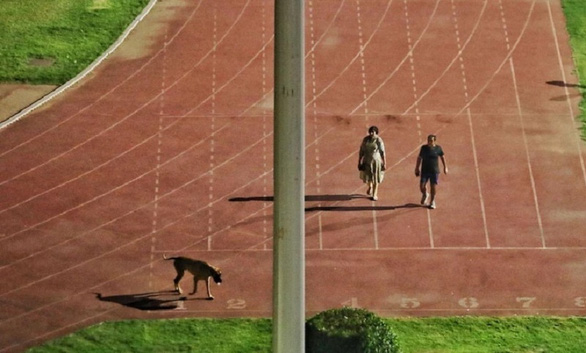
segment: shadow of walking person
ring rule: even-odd
[[[586,86],[578,84],[571,83],[567,83],[563,81],[557,80],[554,80],[550,81],[546,81],[547,84],[562,87],[583,88],[586,88]]]

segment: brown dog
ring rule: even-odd
[[[167,257],[163,255],[164,260],[173,260],[173,264],[177,273],[177,277],[173,280],[176,291],[180,294],[182,293],[179,283],[187,269],[193,276],[194,285],[192,294],[197,293],[197,282],[201,280],[205,281],[207,290],[208,300],[212,300],[215,298],[211,295],[210,286],[210,278],[212,278],[219,286],[222,281],[221,276],[221,270],[211,265],[204,261],[191,259],[186,257]]]

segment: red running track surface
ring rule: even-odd
[[[386,316],[475,315],[584,315],[586,307],[586,229],[583,222],[586,212],[585,144],[580,138],[576,118],[579,98],[563,15],[558,1],[508,0],[331,0],[306,2],[306,195],[306,315],[343,305],[364,307]],[[135,318],[271,316],[273,2],[268,0],[203,1],[167,0],[159,2],[119,49],[82,82],[0,132],[0,352],[16,352],[100,321]],[[224,285],[212,288],[215,301],[205,301],[201,282],[198,294],[182,300],[172,292],[173,267],[161,255],[185,255],[207,261],[223,269]],[[369,125],[378,125],[386,144],[389,166],[376,203],[366,198],[356,168],[358,146]],[[414,169],[417,150],[431,132],[445,151],[451,173],[441,176],[436,211],[421,207]],[[190,279],[184,279],[183,289],[191,289]]]

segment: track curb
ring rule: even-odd
[[[46,95],[21,110],[17,113],[0,123],[0,130],[16,122],[33,111],[39,108],[79,82],[98,67],[101,63],[121,45],[132,31],[150,12],[155,5],[160,0],[150,0],[146,7],[142,11],[125,30],[117,40],[101,55],[96,59],[85,69],[76,76]]]

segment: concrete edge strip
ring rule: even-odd
[[[150,0],[146,7],[142,11],[125,30],[119,38],[99,57],[95,60],[85,69],[76,76],[67,82],[28,106],[24,108],[19,112],[0,123],[0,130],[17,121],[43,105],[76,84],[96,68],[112,53],[121,45],[131,32],[150,12],[154,6],[159,0]]]

